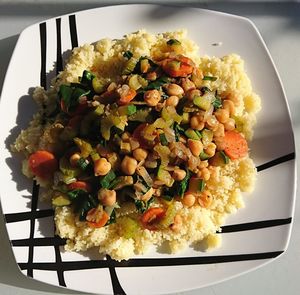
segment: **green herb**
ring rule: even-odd
[[[167,45],[181,45],[181,42],[176,39],[171,39],[167,41]]]
[[[205,187],[205,183],[204,179],[200,179],[199,182],[199,191],[202,192],[203,192]]]
[[[102,177],[101,176],[100,183],[101,187],[104,188],[109,188],[109,187],[111,183],[116,177],[116,175],[113,170],[110,170],[109,173]]]
[[[127,115],[129,116],[135,113],[136,113],[137,109],[135,105],[128,105],[127,108]]]
[[[180,136],[180,135],[184,135],[185,131],[178,123],[174,123],[173,127],[175,134],[175,139],[178,143]]]
[[[168,144],[167,138],[166,138],[165,134],[161,134],[159,135],[161,143],[163,146],[167,146]]]
[[[202,93],[211,92],[211,90],[207,87],[203,86],[205,87],[201,87],[201,89],[200,89]]]
[[[203,150],[200,154],[200,159],[202,160],[206,160],[210,158],[208,154],[206,154]]]
[[[152,197],[147,201],[146,202],[141,200],[135,199],[135,201],[134,202],[136,207],[139,212],[139,213],[143,213],[149,208],[151,204],[154,200],[154,198]]]
[[[110,189],[114,189],[114,187],[116,187],[122,180],[122,178],[118,177],[120,178],[116,178],[110,182],[109,186],[106,188]]]
[[[86,70],[84,70],[81,78],[80,79],[80,83],[85,86],[91,88],[92,82],[92,81],[95,77],[96,76],[92,73]]]
[[[134,54],[130,51],[125,51],[123,55],[123,57],[127,58],[129,60],[133,55]]]
[[[86,169],[89,165],[89,161],[86,159],[82,157],[77,161],[77,165],[83,170],[87,170]]]
[[[173,198],[173,196],[165,194],[161,196],[164,200],[169,201],[171,201]]]
[[[116,215],[115,210],[113,210],[110,215],[110,217],[106,224],[104,225],[108,225],[111,224],[116,223]]]
[[[204,76],[202,80],[215,81],[217,80],[217,77],[213,76]]]
[[[90,92],[90,90],[87,90],[79,87],[68,85],[62,84],[60,87],[58,94],[60,102],[61,101],[63,101],[64,107],[66,112],[72,111],[73,110],[78,106],[80,97],[87,96]]]
[[[156,90],[160,89],[161,86],[169,82],[169,78],[164,76],[163,76],[159,78],[154,81],[149,83],[147,87],[145,87],[145,90],[149,90],[158,89]]]
[[[212,103],[212,104],[214,108],[214,109],[218,109],[222,107],[222,101],[220,97],[218,96],[217,95],[215,99]]]
[[[202,137],[202,135],[200,131],[198,130],[194,130],[194,131],[197,135],[199,138],[200,140]]]
[[[81,196],[79,195],[86,194],[87,192],[81,189],[74,189],[76,190],[68,191],[67,194],[71,201],[75,200]]]
[[[220,154],[225,164],[228,164],[230,160],[228,156],[223,152],[225,151],[220,151]]]

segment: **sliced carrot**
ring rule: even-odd
[[[136,95],[137,94],[135,90],[130,88],[129,90],[124,93],[122,93],[120,98],[118,102],[119,105],[124,105],[128,104],[131,100],[133,100]]]
[[[185,77],[192,73],[194,68],[194,65],[191,59],[182,55],[179,55],[174,58],[170,58],[166,59],[162,62],[162,67],[165,72],[171,77]]]
[[[151,230],[157,230],[159,221],[164,217],[166,213],[165,209],[158,207],[152,207],[154,208],[150,208],[143,213],[141,220],[141,222],[144,228]]]
[[[224,139],[224,151],[228,157],[233,160],[241,158],[247,155],[248,151],[248,145],[246,140],[239,132],[235,131],[226,131],[225,134],[223,141]]]
[[[88,192],[91,192],[92,191],[92,187],[91,187],[90,183],[83,181],[75,181],[75,182],[68,184],[68,189],[71,190],[79,189],[84,190]]]
[[[29,167],[33,174],[43,179],[48,179],[52,177],[54,172],[58,169],[58,162],[54,155],[50,152],[43,150],[39,150],[29,156],[28,163],[29,163]]]
[[[87,220],[91,219],[95,219],[95,221],[88,221],[88,225],[91,227],[95,228],[99,228],[105,226],[105,225],[108,221],[110,217],[109,216],[104,210],[100,211],[96,208],[93,208],[89,210],[87,214]]]

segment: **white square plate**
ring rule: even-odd
[[[269,53],[260,35],[254,25],[246,18],[206,10],[183,7],[173,7],[150,5],[128,5],[107,7],[84,11],[51,19],[29,27],[21,33],[12,57],[6,76],[1,97],[0,114],[2,125],[0,131],[1,200],[9,234],[16,260],[22,272],[38,280],[84,292],[126,294],[134,294],[147,292],[147,294],[162,294],[203,287],[229,278],[254,269],[275,259],[287,249],[291,228],[295,198],[295,150],[293,133],[286,98],[278,75]],[[154,33],[184,28],[188,30],[189,37],[199,45],[201,54],[221,56],[231,53],[238,53],[245,61],[246,69],[256,93],[262,97],[262,110],[259,115],[254,138],[251,144],[251,153],[259,172],[256,189],[251,197],[246,197],[246,207],[227,219],[227,223],[223,228],[223,247],[207,254],[190,248],[179,255],[158,254],[155,250],[148,255],[117,263],[108,257],[102,260],[92,250],[88,254],[72,253],[64,253],[61,246],[64,242],[54,236],[52,219],[53,210],[38,202],[38,188],[21,175],[20,159],[9,152],[9,146],[20,131],[26,127],[35,110],[33,102],[28,94],[33,87],[40,85],[48,87],[50,81],[61,68],[71,49],[81,44],[94,42],[104,37],[121,38],[124,34],[136,31],[143,28]],[[222,46],[211,45],[222,41]]]

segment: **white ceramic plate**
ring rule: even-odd
[[[41,281],[85,292],[127,294],[160,294],[198,288],[218,282],[251,270],[273,260],[286,250],[290,236],[295,194],[295,151],[293,135],[287,103],[281,83],[265,44],[254,25],[246,18],[200,9],[168,7],[148,5],[129,5],[109,7],[85,11],[52,19],[29,27],[21,33],[8,69],[2,93],[0,115],[2,124],[0,132],[1,170],[1,180],[0,193],[8,231],[17,263],[24,274]],[[28,93],[32,87],[39,85],[48,87],[50,80],[63,65],[62,53],[67,57],[72,47],[88,42],[88,44],[104,37],[116,38],[145,27],[149,32],[161,32],[183,28],[188,30],[190,38],[200,45],[200,54],[221,56],[234,52],[242,56],[246,63],[246,70],[253,84],[255,91],[261,96],[263,109],[259,115],[254,138],[251,144],[251,152],[259,171],[256,189],[251,197],[246,196],[246,208],[241,210],[227,220],[227,225],[223,227],[223,247],[212,252],[205,253],[191,249],[177,255],[158,254],[154,251],[146,256],[119,263],[110,259],[98,260],[93,251],[87,254],[65,253],[62,248],[62,242],[53,236],[53,211],[44,204],[37,201],[38,188],[20,174],[20,158],[10,155],[8,148],[22,128],[26,127],[35,110],[34,105]],[[211,45],[222,41],[221,47]]]

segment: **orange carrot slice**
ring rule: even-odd
[[[241,158],[247,155],[248,151],[248,145],[246,140],[239,132],[235,131],[227,131],[225,132],[224,141],[224,151],[228,157],[233,160]]]
[[[54,155],[51,153],[47,151],[43,150],[40,150],[30,155],[28,161],[30,170],[31,170],[34,175],[39,177],[43,179],[48,179],[53,176],[53,174],[58,168],[58,163]]]
[[[179,55],[174,58],[170,58],[166,59],[162,62],[162,67],[164,71],[165,72],[171,77],[185,77],[192,73],[194,66],[192,60],[182,55]]]
[[[102,215],[98,216],[97,216],[95,221],[88,221],[88,225],[91,227],[95,228],[99,228],[105,226],[105,225],[109,219],[110,218],[108,214],[104,211],[98,212],[99,211],[97,208],[93,208],[89,210],[87,214],[87,220],[91,218],[88,217],[92,216],[94,217],[95,215],[100,214]]]
[[[92,191],[92,187],[91,187],[90,183],[88,183],[84,181],[75,181],[75,182],[68,184],[68,189],[71,190],[79,189],[84,190],[88,192],[91,192]]]
[[[150,208],[144,212],[143,216],[142,214],[141,222],[144,228],[151,230],[156,230],[158,229],[157,225],[160,220],[165,216],[165,209],[158,207],[153,207],[155,208]]]
[[[120,98],[118,102],[119,105],[124,105],[128,104],[131,100],[133,100],[136,95],[137,94],[135,90],[130,88],[129,90],[124,93],[122,93]]]

